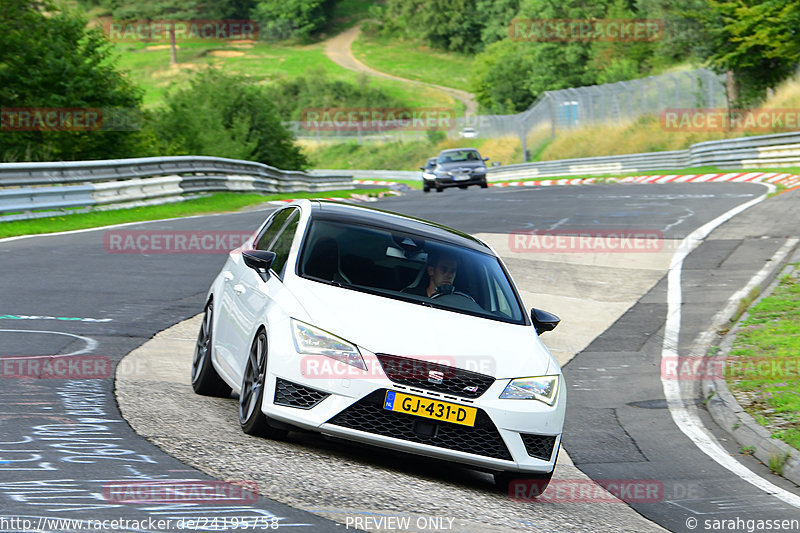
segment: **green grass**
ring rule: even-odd
[[[421,44],[393,39],[371,37],[361,34],[352,45],[353,52],[357,59],[377,70],[401,77],[469,91],[468,85],[472,62],[471,56],[435,50]]]
[[[163,103],[165,95],[171,86],[186,86],[195,71],[211,67],[218,68],[227,72],[247,75],[267,82],[283,78],[291,79],[323,72],[330,79],[357,83],[359,75],[336,65],[325,56],[323,43],[306,46],[280,46],[261,42],[240,44],[221,42],[180,42],[178,50],[178,65],[170,66],[170,50],[161,42],[154,44],[162,48],[148,48],[147,43],[116,43],[119,59],[118,64],[138,86],[144,90],[144,107],[154,108]],[[397,81],[369,77],[369,84],[384,91],[388,95],[399,100],[408,107],[430,107],[439,106],[457,109],[457,101],[438,90],[421,88]]]
[[[765,297],[749,310],[749,315],[741,324],[741,330],[737,335],[730,354],[726,373],[729,386],[734,391],[745,409],[760,423],[772,431],[774,436],[800,450],[800,356],[800,272],[796,269],[792,276],[785,276],[771,295]]]
[[[516,140],[507,138],[485,139],[470,139],[456,138],[433,142],[425,137],[421,140],[401,142],[365,143],[360,145],[356,142],[336,143],[320,143],[304,140],[301,144],[311,161],[311,166],[315,168],[338,169],[380,169],[417,171],[431,157],[446,149],[471,147],[479,150],[481,154],[490,158],[490,162],[498,161],[504,164],[518,163],[521,159],[520,146]]]
[[[273,200],[307,198],[342,197],[346,198],[354,194],[374,195],[386,189],[356,189],[340,191],[283,193],[271,195],[224,193],[216,193],[199,198],[175,203],[115,210],[95,211],[36,219],[5,222],[0,225],[0,238],[24,235],[49,233],[97,227],[130,222],[136,222],[223,212],[232,212],[246,207],[258,205]]]
[[[306,152],[310,156],[312,164],[315,168],[340,169],[389,169],[416,170],[428,158],[437,154],[436,148],[427,141],[393,142],[382,144],[360,144],[353,142],[348,143],[322,144]]]

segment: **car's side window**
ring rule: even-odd
[[[262,231],[256,240],[256,244],[255,249],[260,250],[269,250],[272,243],[277,235],[284,226],[290,216],[297,211],[295,208],[286,208],[274,215],[271,221]]]
[[[285,268],[289,253],[299,221],[299,217],[295,209],[282,232],[278,235],[270,250],[277,254],[272,266],[272,270],[282,279],[285,272]]]

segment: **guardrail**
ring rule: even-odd
[[[352,178],[379,180],[404,179],[420,179],[421,173],[416,171],[356,170],[341,171],[327,170],[309,172],[285,171],[259,163],[214,157],[184,156],[76,162],[40,163],[0,163],[0,214],[19,213],[14,215],[0,216],[0,220],[51,215],[53,210],[115,204],[175,199],[186,193],[218,191],[247,191],[267,193],[332,190],[353,188]],[[489,181],[495,181],[592,174],[631,173],[710,166],[726,169],[751,168],[770,168],[800,165],[800,132],[794,132],[697,143],[686,150],[536,162],[488,168]]]
[[[526,179],[544,176],[562,176],[613,173],[628,173],[710,166],[726,169],[753,168],[773,168],[800,165],[800,132],[787,133],[703,142],[693,145],[688,150],[670,151],[536,162],[489,168],[489,181]]]
[[[328,191],[353,188],[352,176],[347,172],[322,174],[280,170],[260,163],[204,156],[171,157],[72,162],[40,163],[0,163],[0,214],[17,213],[0,217],[0,221],[53,215],[53,210],[175,199],[186,193],[229,191],[271,193]]]

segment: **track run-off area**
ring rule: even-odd
[[[0,531],[21,531],[45,518],[74,519],[89,527],[96,520],[131,520],[123,530],[156,531],[168,529],[212,530],[235,523],[257,529],[291,526],[301,531],[661,531],[747,531],[747,521],[780,521],[800,518],[799,489],[747,455],[711,420],[700,401],[699,382],[663,379],[662,361],[677,355],[698,354],[718,312],[767,265],[788,261],[800,237],[800,193],[792,190],[767,199],[768,186],[743,180],[732,182],[617,183],[564,187],[496,187],[427,194],[417,191],[370,205],[443,223],[482,238],[502,256],[527,305],[559,314],[563,323],[542,338],[565,369],[569,405],[562,451],[550,493],[537,501],[518,501],[496,491],[488,473],[306,433],[291,433],[285,441],[273,441],[245,436],[238,427],[235,400],[194,396],[189,385],[190,364],[206,290],[226,258],[222,248],[213,253],[168,253],[115,249],[109,236],[133,230],[153,234],[250,234],[274,207],[239,213],[186,218],[0,241],[1,279],[0,354],[40,369],[79,357],[93,365],[78,379],[4,375],[0,381]],[[113,487],[143,483],[213,483],[217,480],[257,488],[257,494],[232,494],[227,501],[162,503],[121,501]],[[596,243],[575,244],[568,237],[583,232],[658,236],[658,246],[604,248]],[[619,502],[598,486],[646,488]],[[536,230],[550,239],[533,239]]]

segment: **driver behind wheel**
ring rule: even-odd
[[[428,276],[428,285],[422,284],[404,289],[403,292],[424,296],[431,297],[438,293],[443,294],[450,294],[454,291],[453,284],[456,276],[458,265],[456,257],[445,252],[438,254],[430,253],[428,259],[428,263],[426,267]]]

